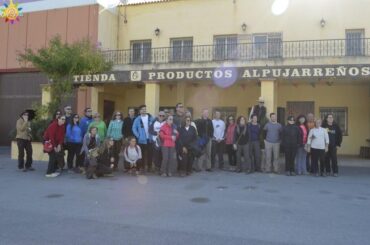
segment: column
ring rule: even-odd
[[[160,86],[158,82],[146,82],[145,85],[145,104],[147,107],[147,112],[154,116],[158,113],[159,109],[159,102],[160,90]]]
[[[260,80],[261,84],[261,97],[263,97],[265,101],[265,106],[267,110],[267,115],[265,116],[269,117],[269,115],[272,111],[273,112],[277,113],[277,81],[274,79],[263,79],[265,80]]]
[[[181,81],[179,82],[177,82],[177,96],[176,105],[177,103],[181,103],[185,106],[186,106],[185,103],[185,82]]]
[[[98,112],[99,108],[99,93],[104,92],[104,87],[99,87],[93,86],[95,87],[91,87],[91,102],[90,106],[93,112]]]

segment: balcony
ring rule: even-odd
[[[339,57],[363,57],[370,56],[370,39],[365,38],[361,39],[338,39],[316,40],[290,41],[278,41],[262,43],[263,42],[253,43],[243,43],[227,45],[204,45],[176,47],[148,48],[121,50],[116,50],[102,51],[106,59],[116,65],[160,64],[181,63],[198,63],[228,61],[243,61],[266,60],[299,59],[308,58]]]

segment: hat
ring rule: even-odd
[[[265,101],[263,97],[261,97],[263,96],[259,97],[257,101],[259,102],[263,102],[264,104]]]

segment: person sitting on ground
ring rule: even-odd
[[[135,170],[136,175],[137,175],[141,172],[138,172],[143,169],[142,162],[142,154],[141,149],[139,145],[137,145],[136,138],[134,137],[130,137],[129,140],[129,145],[125,147],[124,152],[124,165],[125,169],[131,173]]]
[[[99,156],[97,158],[97,163],[95,171],[92,176],[93,178],[98,177],[111,177],[115,176],[112,173],[114,165],[114,155],[113,148],[114,142],[113,138],[107,138],[99,149],[98,154],[99,152]]]

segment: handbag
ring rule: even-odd
[[[90,159],[93,158],[97,158],[99,155],[98,149],[99,150],[96,146],[96,148],[90,149],[88,155],[88,156]]]
[[[49,153],[53,151],[53,146],[50,140],[48,141],[44,141],[43,145],[43,149],[44,153]]]

